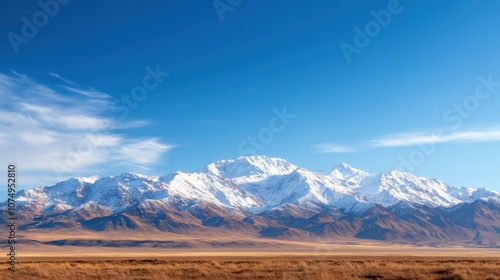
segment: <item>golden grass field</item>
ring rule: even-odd
[[[52,279],[56,280],[89,279],[247,279],[385,279],[432,279],[449,280],[472,279],[500,279],[500,248],[481,248],[454,246],[435,247],[431,246],[416,246],[375,242],[352,242],[340,241],[336,243],[301,242],[277,240],[255,239],[240,240],[252,245],[245,247],[222,247],[220,241],[229,242],[232,238],[207,237],[202,240],[194,239],[182,239],[183,242],[191,242],[195,246],[190,248],[118,247],[55,246],[40,244],[27,244],[19,246],[16,253],[18,262],[14,273],[7,270],[8,264],[4,262],[0,275],[0,279]],[[112,237],[121,240],[121,235]],[[87,238],[98,238],[94,236]]]
[[[56,280],[83,279],[242,279],[403,279],[441,279],[445,280],[474,279],[500,279],[500,259],[482,258],[436,257],[401,257],[319,256],[284,256],[233,256],[173,257],[145,259],[126,258],[82,260],[73,259],[43,260],[29,260],[19,263],[15,274],[4,269],[0,274],[0,279],[52,279]]]

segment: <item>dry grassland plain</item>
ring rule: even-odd
[[[248,256],[226,257],[208,257],[199,257],[167,258],[153,259],[121,259],[67,260],[24,261],[19,264],[15,273],[4,270],[0,273],[0,279],[52,279],[56,280],[81,279],[233,279],[393,279],[440,279],[444,280],[477,279],[500,279],[500,260],[494,259],[463,258],[459,259],[441,258],[381,257],[355,257],[349,256],[323,257],[299,256],[253,257]]]
[[[0,279],[65,279],[205,279],[356,279],[438,279],[442,280],[481,279],[500,280],[500,250],[490,248],[436,247],[417,247],[405,245],[392,245],[372,243],[347,245],[343,244],[331,244],[327,247],[313,244],[292,242],[282,242],[270,250],[242,248],[223,248],[187,249],[177,250],[161,248],[122,248],[32,245],[21,247],[15,273],[8,272],[6,262],[0,272]]]

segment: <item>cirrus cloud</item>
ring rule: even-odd
[[[343,145],[339,145],[334,143],[321,143],[323,144],[319,144],[312,146],[315,148],[320,152],[323,153],[345,153],[356,152],[357,148],[352,147]]]
[[[395,133],[375,138],[355,146],[343,145],[328,143],[314,145],[313,147],[324,153],[346,153],[359,151],[361,149],[386,148],[396,147],[415,146],[429,144],[456,143],[498,142],[500,142],[500,125],[495,124],[493,125],[483,125],[470,128],[452,129],[436,128],[438,129]]]
[[[458,129],[451,129],[447,130],[443,129],[437,129],[433,131],[423,131],[400,133],[389,135],[379,138],[370,141],[370,146],[375,147],[396,147],[422,145],[432,143],[445,143],[454,142],[458,143],[483,142],[495,142],[500,141],[500,126],[496,125],[491,126],[484,126],[473,128],[456,130]]]
[[[147,169],[159,162],[164,154],[174,147],[169,144],[163,143],[159,138],[135,137],[125,133],[127,129],[148,125],[146,120],[132,120],[120,121],[112,112],[114,105],[109,94],[90,88],[84,88],[53,73],[49,74],[63,81],[69,85],[51,87],[35,81],[25,75],[14,72],[10,75],[0,73],[0,152],[5,160],[17,163],[23,170],[36,173],[41,177],[60,180],[69,175],[84,174],[98,170],[102,171],[114,167]],[[25,181],[34,182],[35,177]]]

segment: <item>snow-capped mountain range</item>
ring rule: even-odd
[[[500,202],[500,193],[482,188],[454,187],[435,179],[429,179],[398,171],[374,174],[363,171],[342,163],[328,172],[323,174],[298,167],[281,158],[271,158],[264,156],[253,156],[219,161],[208,165],[199,172],[185,173],[180,171],[161,177],[129,173],[108,177],[97,177],[73,178],[51,186],[18,192],[18,202],[32,204],[42,208],[53,206],[63,209],[69,209],[91,203],[97,203],[108,208],[112,211],[120,211],[141,201],[154,200],[167,202],[172,196],[188,200],[202,201],[233,209],[248,211],[256,214],[286,204],[315,207],[326,205],[349,211],[362,211],[375,204],[387,207],[403,202],[425,205],[433,207],[449,207],[465,202],[469,203],[479,199],[490,200]]]
[[[235,234],[253,237],[305,240],[318,237],[325,238],[370,239],[402,242],[438,244],[463,244],[500,247],[500,196],[498,192],[481,188],[454,187],[438,180],[420,177],[398,171],[375,174],[359,170],[342,163],[328,172],[315,172],[294,165],[283,159],[263,156],[253,156],[215,162],[196,172],[177,172],[161,177],[124,173],[117,176],[74,178],[49,186],[19,191],[16,196],[20,228],[33,233],[49,229],[94,231],[138,231],[162,234],[166,232],[183,235],[202,237],[208,234],[227,236]],[[3,202],[0,207],[6,209],[7,203]],[[6,222],[5,217],[0,216],[0,222]]]

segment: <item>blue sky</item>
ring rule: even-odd
[[[500,145],[500,36],[499,1],[487,1],[316,1],[312,4],[304,1],[146,1],[42,1],[43,5],[27,1],[7,1],[0,13],[2,39],[0,43],[0,148],[2,164],[17,162],[21,186],[28,188],[50,184],[72,176],[115,175],[125,171],[162,175],[177,170],[194,171],[213,161],[256,153],[285,158],[295,164],[314,170],[328,169],[342,162],[372,172],[400,169],[422,176],[437,178],[457,186],[476,186],[500,190],[498,173]]]

